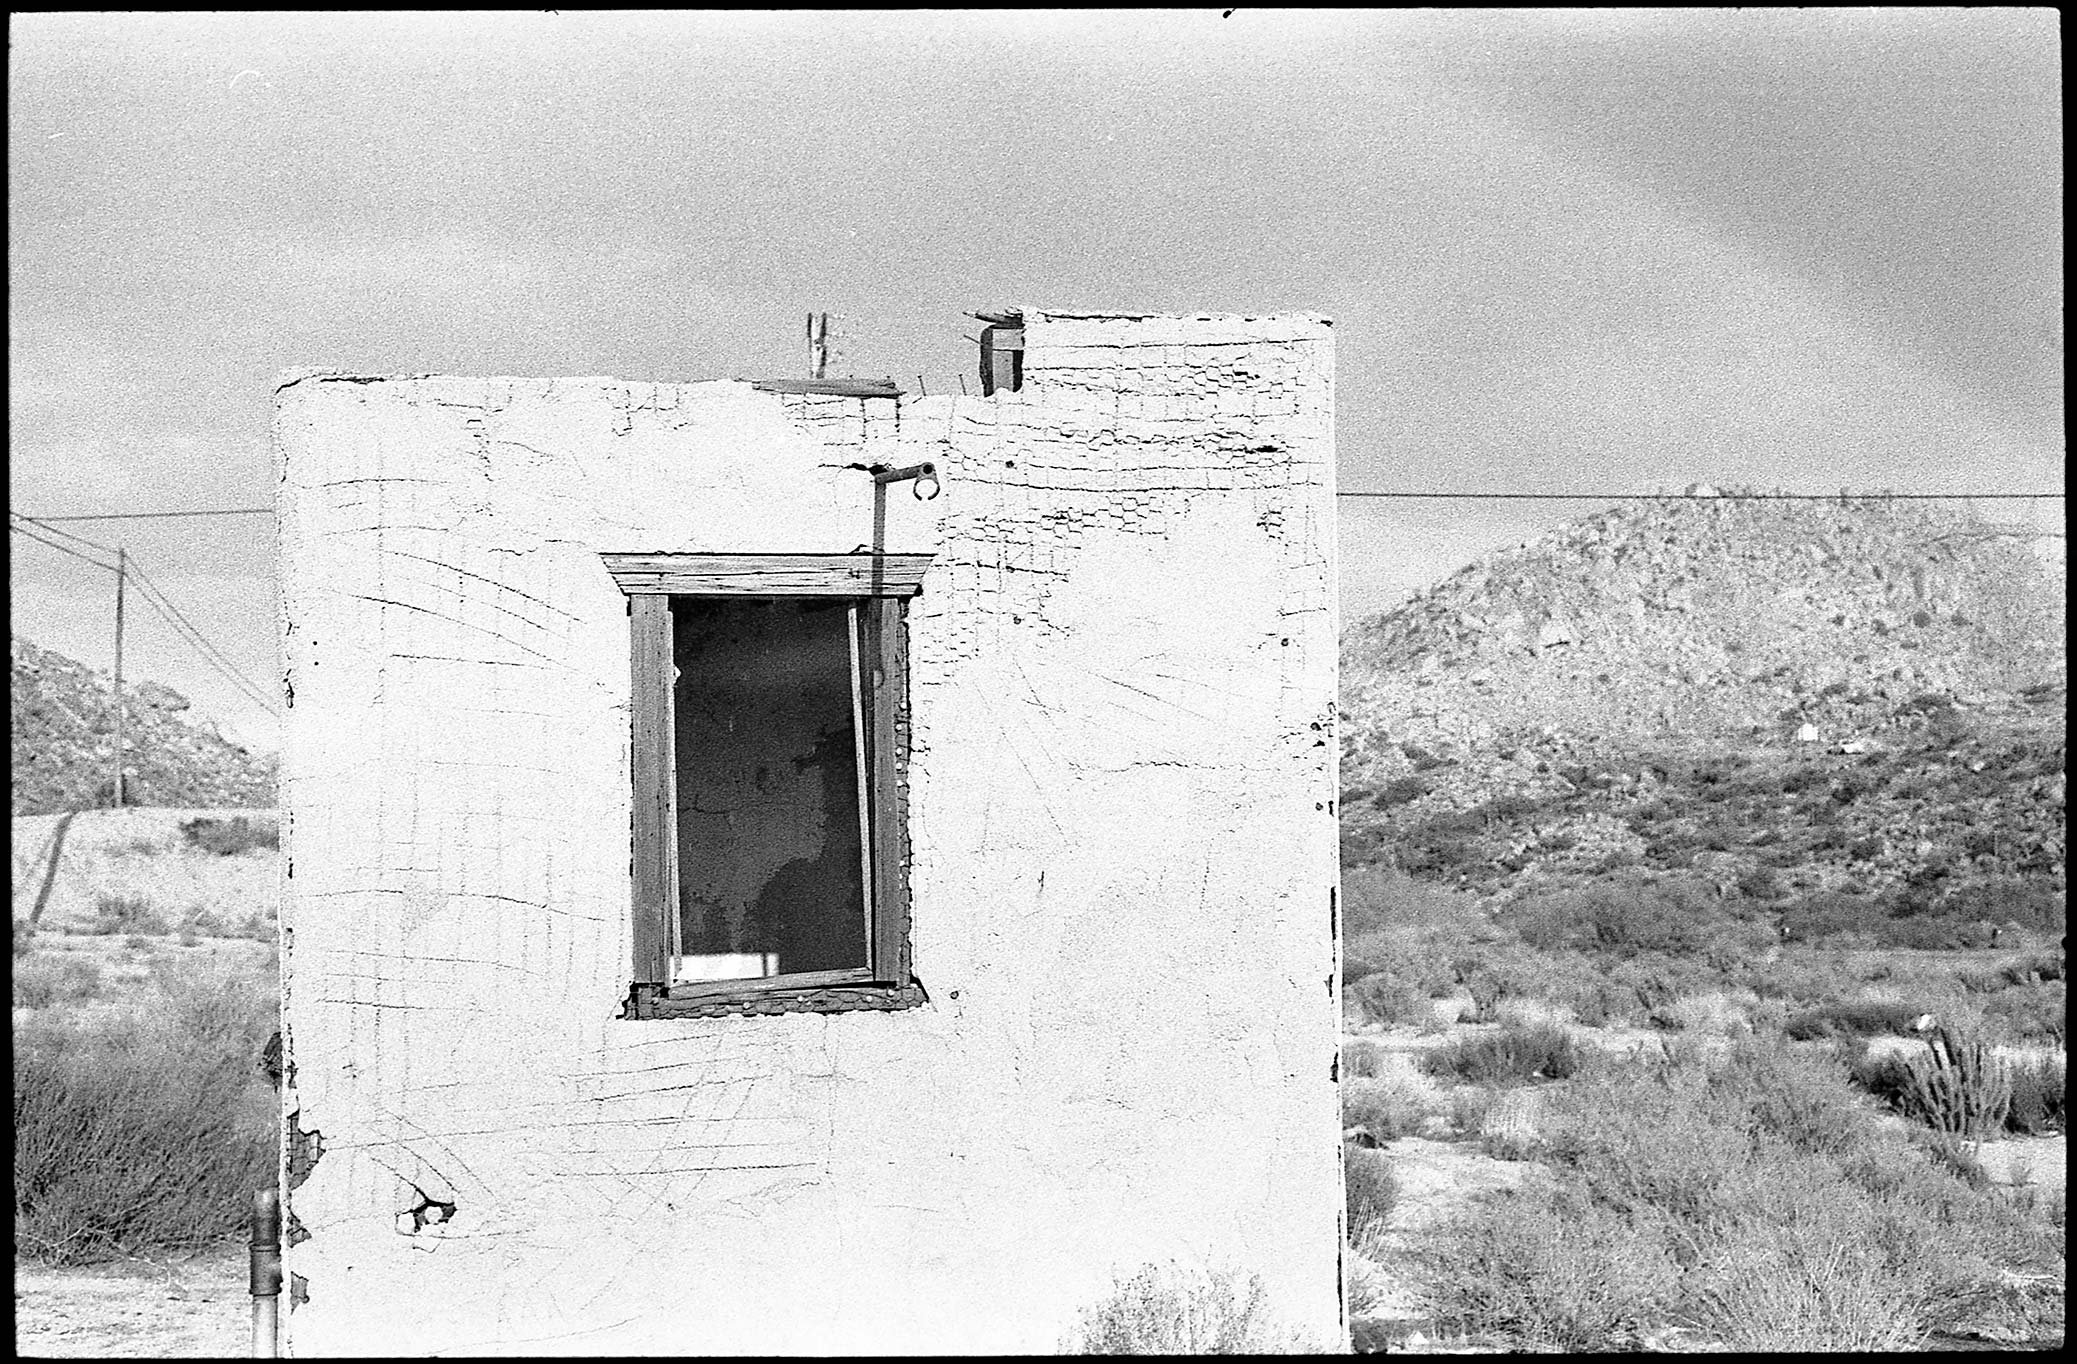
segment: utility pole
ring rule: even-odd
[[[809,378],[818,380],[826,378],[828,313],[811,313],[808,317]]]
[[[115,742],[113,792],[113,805],[120,809],[125,802],[123,762],[125,730],[123,690],[123,646],[126,573],[126,549],[119,547],[116,586],[114,665],[115,718]]]

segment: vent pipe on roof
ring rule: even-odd
[[[988,396],[1000,391],[1016,392],[1022,388],[1023,319],[1021,313],[981,312],[970,315],[987,324],[980,337],[980,374],[983,395]]]

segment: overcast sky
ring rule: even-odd
[[[802,314],[830,312],[837,372],[952,390],[974,362],[965,310],[1004,305],[1325,312],[1337,321],[1340,474],[1344,489],[1614,491],[1712,481],[1801,490],[2061,490],[2063,447],[2060,38],[2053,9],[1299,13],[1242,9],[1129,13],[14,15],[9,68],[10,498],[31,515],[266,505],[271,379],[283,368],[684,379],[800,373]],[[131,549],[173,601],[253,678],[274,685],[273,527],[257,517],[71,524],[69,530]],[[1481,553],[1596,505],[1342,500],[1342,591],[1348,618],[1383,608]],[[110,662],[109,575],[11,536],[14,630],[98,667]],[[132,610],[125,671],[185,690],[230,733],[271,749],[271,727],[146,610]]]

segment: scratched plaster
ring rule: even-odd
[[[287,1116],[324,1143],[289,1202],[304,1236],[286,1254],[308,1293],[288,1320],[295,1354],[1046,1351],[1113,1279],[1152,1259],[1230,1264],[1262,1274],[1278,1312],[1327,1344],[1341,1339],[1336,1028],[1332,345],[1319,319],[1086,315],[1027,310],[1024,388],[992,397],[859,400],[758,393],[747,384],[296,375],[278,389],[276,427],[287,682],[285,1019],[298,1074]],[[628,625],[599,551],[849,552],[873,543],[872,484],[851,463],[938,463],[943,497],[888,496],[884,549],[937,555],[911,610],[910,840],[914,965],[931,1003],[909,1011],[631,1022],[616,1018],[630,959]]]

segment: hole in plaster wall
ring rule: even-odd
[[[414,1186],[413,1191],[420,1198],[417,1206],[397,1214],[397,1230],[400,1234],[413,1235],[427,1227],[439,1225],[452,1221],[457,1212],[457,1203],[433,1199]]]

